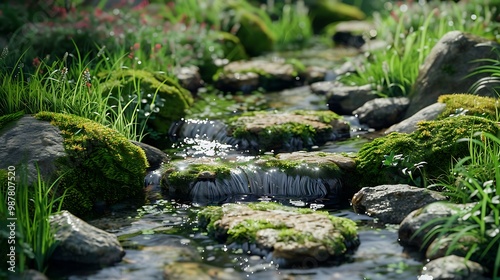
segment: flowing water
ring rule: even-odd
[[[160,199],[139,208],[128,208],[112,212],[108,216],[89,222],[94,225],[118,236],[126,252],[123,261],[113,266],[104,268],[74,267],[58,267],[48,274],[53,279],[164,279],[163,273],[166,265],[171,264],[182,271],[184,265],[195,263],[202,267],[210,266],[206,271],[203,279],[339,279],[365,280],[372,279],[388,280],[417,279],[423,264],[417,257],[407,254],[399,244],[396,227],[381,224],[367,216],[353,213],[347,202],[330,204],[320,200],[338,188],[337,182],[301,177],[290,178],[279,172],[271,174],[249,164],[232,171],[231,178],[226,181],[200,181],[193,188],[192,202],[184,202],[172,199],[164,200]],[[287,205],[326,210],[333,215],[350,218],[358,224],[360,245],[342,260],[318,264],[315,260],[305,259],[301,264],[290,267],[284,266],[256,248],[248,245],[238,246],[222,244],[208,236],[204,230],[198,227],[196,213],[207,204],[230,202],[277,201]],[[253,105],[241,104],[223,105],[218,113],[213,113],[218,101],[228,101],[228,96],[206,96],[207,106],[198,108],[197,117],[181,121],[172,127],[171,135],[176,144],[172,154],[174,158],[191,159],[216,158],[234,162],[255,160],[255,156],[244,152],[253,143],[243,143],[227,136],[225,124],[214,116],[238,113],[242,108],[261,109],[263,104],[267,110],[327,110],[325,97],[316,95],[306,86],[248,98],[254,101]],[[312,147],[312,151],[337,152],[357,152],[361,146],[375,136],[369,135],[372,131],[358,123],[356,117],[344,116],[351,125],[351,139],[339,142],[333,141],[321,146]],[[159,186],[160,175],[158,171],[150,173],[146,179],[148,185]],[[241,189],[228,196],[231,190],[219,193],[220,188]],[[287,190],[287,186],[305,186],[301,189]],[[192,266],[185,266],[186,274]],[[242,96],[231,96],[236,100]],[[174,279],[189,279],[181,277]]]

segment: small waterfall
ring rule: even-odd
[[[258,166],[250,165],[232,169],[230,173],[226,178],[198,179],[194,183],[190,184],[189,199],[195,203],[200,205],[215,204],[226,202],[232,198],[241,195],[250,195],[254,197],[272,197],[278,199],[296,199],[308,201],[312,201],[318,199],[329,199],[334,205],[339,198],[341,189],[340,180],[335,178],[324,179],[322,178],[314,178],[303,175],[290,175],[276,169],[272,169],[266,170]]]

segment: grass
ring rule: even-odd
[[[436,219],[423,226],[432,228],[426,236],[426,245],[433,240],[437,240],[438,244],[447,246],[446,254],[461,254],[468,258],[479,262],[489,267],[492,272],[494,279],[498,279],[500,275],[500,161],[500,138],[492,134],[479,132],[467,140],[469,144],[470,155],[459,160],[451,169],[449,179],[436,185],[444,188],[453,201],[460,203],[475,203],[467,209],[449,217],[440,219],[442,223],[435,227]]]
[[[44,272],[48,269],[48,262],[57,245],[54,235],[54,230],[50,225],[49,216],[60,211],[64,197],[64,194],[60,196],[57,191],[57,185],[60,177],[51,183],[43,181],[39,171],[35,182],[30,185],[27,181],[27,169],[21,170],[16,170],[3,180],[0,193],[0,201],[2,201],[2,213],[6,214],[13,210],[16,218],[16,257],[17,261],[16,268],[17,272],[21,272],[29,268],[34,268],[39,271]],[[15,209],[7,209],[7,196],[15,196]],[[15,187],[14,191],[11,187]]]
[[[378,94],[383,97],[409,96],[418,75],[419,67],[424,61],[432,48],[443,35],[450,31],[457,30],[492,39],[499,36],[498,28],[499,24],[494,19],[495,7],[479,3],[454,3],[450,1],[437,4],[427,3],[426,5],[410,4],[405,4],[406,9],[394,5],[389,17],[383,18],[375,15],[375,22],[378,26],[377,30],[378,38],[390,42],[387,48],[371,52],[363,63],[358,68],[355,74],[347,74],[340,79],[344,83],[354,85],[372,84],[377,88]]]

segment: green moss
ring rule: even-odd
[[[18,112],[1,116],[0,117],[0,130],[2,130],[7,124],[19,119],[25,115],[24,111],[20,111]]]
[[[300,138],[306,147],[307,146],[315,144],[317,136],[330,133],[332,130],[332,126],[326,126],[320,129],[315,129],[312,125],[292,121],[279,124],[271,125],[262,129],[257,133],[248,131],[245,123],[246,119],[243,117],[254,116],[261,116],[265,117],[267,115],[272,116],[272,114],[268,112],[263,112],[257,111],[255,112],[249,112],[240,116],[229,119],[229,129],[228,127],[229,134],[238,139],[248,139],[257,138],[260,149],[267,151],[274,150],[280,150],[285,142],[287,142],[294,137]],[[312,111],[298,110],[289,113],[297,115],[309,116],[316,121],[329,125],[333,120],[341,118],[336,114],[329,111]]]
[[[224,213],[222,207],[218,206],[208,206],[203,209],[197,213],[198,222],[200,226],[206,228],[209,234],[214,236],[217,231],[217,229],[214,223],[221,219]]]
[[[330,0],[314,0],[309,7],[309,17],[311,18],[313,30],[317,33],[321,31],[324,27],[333,22],[355,20],[361,20],[365,18],[365,14],[358,8],[354,6],[342,3],[340,1]]]
[[[34,116],[40,120],[49,121],[60,129],[64,140],[64,146],[68,156],[58,161],[59,169],[64,175],[61,184],[68,192],[67,197],[64,201],[64,208],[76,214],[88,214],[94,204],[98,202],[104,202],[109,205],[131,198],[139,198],[143,196],[143,183],[145,171],[148,166],[146,157],[143,150],[129,142],[124,136],[115,131],[90,120],[72,115],[46,112],[40,112]]]
[[[186,111],[193,103],[193,98],[190,92],[182,87],[173,79],[164,74],[142,70],[127,69],[108,73],[102,73],[98,76],[106,80],[100,85],[104,95],[106,95],[111,91],[114,97],[110,102],[115,102],[120,99],[123,107],[133,98],[140,100],[146,99],[148,104],[154,104],[158,111],[146,109],[150,107],[144,107],[138,114],[139,121],[147,121],[150,135],[157,133],[161,135],[166,135],[172,122],[179,120],[186,115]],[[129,106],[129,110],[135,110],[134,106]],[[155,100],[152,99],[156,96]]]
[[[492,120],[498,120],[499,110],[499,103],[496,98],[486,97],[476,95],[468,94],[451,94],[447,95],[442,95],[438,98],[438,102],[447,104],[445,110],[441,113],[438,119],[443,119],[451,116],[460,115],[458,114],[477,116],[483,117]]]
[[[259,211],[265,211],[278,210],[291,211],[303,214],[306,214],[317,213],[317,212],[309,208],[295,208],[287,206],[285,206],[281,204],[273,202],[267,202],[265,203],[251,203],[247,204],[248,207],[254,210]]]
[[[358,153],[357,162],[357,168],[359,173],[363,176],[361,183],[366,186],[371,186],[379,184],[395,183],[388,169],[382,166],[384,159],[384,155],[388,155],[392,153],[409,157],[409,161],[415,163],[425,161],[428,179],[437,179],[440,175],[448,173],[452,159],[457,159],[469,155],[468,144],[465,142],[457,142],[457,140],[471,137],[474,132],[480,131],[488,132],[498,136],[499,131],[499,127],[496,122],[491,121],[484,118],[471,116],[459,116],[437,121],[420,122],[416,131],[410,134],[396,133],[392,133],[384,137],[378,138],[371,142],[364,145]]]
[[[180,169],[176,167],[174,162],[166,167],[167,171],[167,178],[169,185],[176,189],[181,191],[181,194],[187,195],[190,190],[189,186],[199,178],[202,173],[207,172],[213,174],[214,178],[219,178],[221,179],[226,178],[230,175],[231,167],[227,165],[223,164],[190,164],[184,169]]]
[[[243,243],[250,242],[254,243],[256,240],[256,235],[259,230],[266,229],[271,229],[284,230],[288,227],[283,223],[278,223],[274,221],[260,220],[256,220],[248,219],[239,223],[231,228],[227,231],[228,237],[228,242],[230,243],[234,242],[239,243]]]

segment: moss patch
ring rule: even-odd
[[[57,163],[63,176],[61,183],[64,189],[68,189],[67,197],[64,201],[64,208],[77,215],[88,215],[94,204],[104,202],[109,205],[126,199],[143,197],[143,183],[146,169],[148,165],[146,157],[143,150],[131,143],[122,135],[115,131],[90,120],[72,115],[46,112],[40,112],[34,117],[40,120],[49,121],[60,129],[64,140],[64,146],[68,156],[62,159]]]
[[[468,94],[451,94],[447,95],[442,95],[438,98],[438,102],[447,104],[445,110],[440,114],[439,119],[443,119],[450,116],[463,115],[467,115],[483,117],[492,120],[497,120],[499,113],[499,103],[498,99],[489,97],[484,97],[476,95]]]
[[[112,103],[121,100],[121,106],[124,106],[134,98],[137,100],[146,100],[147,104],[142,104],[142,108],[138,113],[138,121],[147,121],[149,137],[167,134],[171,124],[185,116],[187,110],[193,103],[193,98],[190,92],[182,87],[173,79],[164,74],[142,70],[125,69],[111,73],[101,73],[98,77],[106,79],[101,85],[103,94],[107,95],[110,91],[115,98],[109,100]],[[129,107],[130,110],[135,110],[133,102]],[[154,104],[153,108],[149,104]]]
[[[24,111],[20,111],[18,112],[1,116],[0,117],[0,131],[8,124],[14,121],[19,119],[25,115]]]
[[[496,122],[491,121],[484,118],[471,116],[458,116],[436,121],[420,122],[416,131],[410,134],[392,133],[384,137],[378,138],[371,142],[364,145],[358,153],[357,162],[357,166],[358,172],[362,175],[361,184],[364,186],[373,186],[378,184],[395,183],[387,168],[383,167],[384,155],[395,154],[401,154],[408,157],[410,162],[417,163],[423,161],[427,162],[426,167],[428,179],[435,179],[440,175],[448,173],[452,159],[458,159],[469,154],[468,146],[467,142],[457,142],[457,140],[471,137],[474,132],[481,131],[499,135],[499,127]]]

